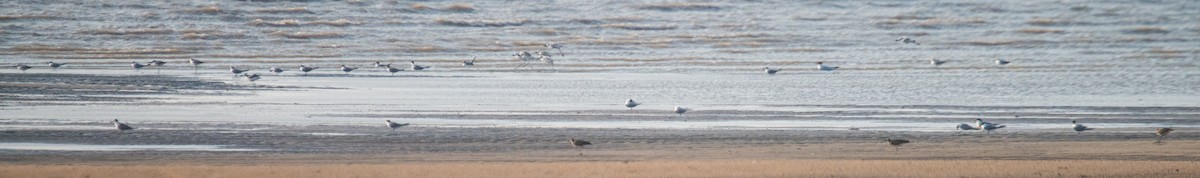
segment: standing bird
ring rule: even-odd
[[[60,67],[66,64],[67,63],[55,63],[51,61],[52,62],[48,62],[48,66],[52,68],[52,70],[56,70]]]
[[[957,129],[959,133],[960,132],[964,130],[980,130],[979,128],[973,127],[970,125],[965,123],[961,123],[956,127],[956,131]]]
[[[127,125],[123,123],[121,123],[116,119],[115,119],[111,122],[114,123],[115,128],[118,129],[119,132],[129,130],[133,130],[134,128]]]
[[[468,61],[462,61],[462,65],[465,66],[473,66],[476,59],[476,56],[473,56],[472,60]]]
[[[157,60],[153,60],[146,65],[151,66],[156,68],[156,73],[157,73],[161,72],[161,68],[158,67],[164,66],[166,62]]]
[[[398,124],[400,123],[395,123],[389,120],[385,120],[387,127],[391,128],[394,133],[395,129],[406,126],[410,125],[408,124],[410,123]]]
[[[1004,125],[987,122],[982,121],[982,119],[976,119],[976,129],[979,130],[983,130],[990,134],[991,131],[994,130],[1007,127]]]
[[[308,67],[304,65],[299,65],[300,69],[300,71],[304,72],[304,76],[306,76],[308,72],[312,71],[313,70],[321,68],[319,67]]]
[[[684,108],[682,107],[676,106],[673,111],[676,113],[681,116],[683,114],[689,110],[688,108]]]
[[[241,70],[231,66],[230,68],[230,72],[234,74],[235,78],[238,75],[243,73],[244,72],[250,71],[248,70]]]
[[[930,64],[934,65],[936,66],[934,67],[939,66],[946,63],[948,61],[944,60],[940,60],[932,59],[933,58],[929,59]]]
[[[344,65],[341,65],[340,68],[343,71],[348,75],[350,74],[348,73],[354,70],[359,68],[354,67],[356,68],[354,68],[348,67]]]
[[[642,104],[634,101],[635,100],[629,99],[625,102],[625,106],[629,108],[630,109],[632,109],[637,106]]]
[[[252,83],[261,78],[258,74],[254,74],[244,73],[246,74],[241,74],[245,77]]]
[[[769,75],[774,75],[778,72],[784,69],[770,69],[769,67],[765,67],[763,68],[765,72]]]
[[[565,54],[562,53],[561,49],[563,46],[562,44],[552,43],[548,43],[544,45],[547,46],[545,47],[552,49],[556,49],[561,54],[559,55],[565,57]]]
[[[888,138],[887,140],[883,141],[888,143],[894,147],[898,153],[898,147],[904,144],[910,143],[910,141],[902,139],[892,139]]]
[[[572,146],[578,150],[582,147],[589,145],[593,145],[590,142],[582,140],[578,140],[574,138],[569,139],[569,141]],[[579,155],[583,155],[581,149]]]
[[[1012,62],[1001,59],[998,58],[994,60],[995,63],[999,65],[1006,65]]]
[[[194,66],[194,73],[198,72],[198,65],[205,63],[205,62],[199,60],[193,59],[189,59],[188,62],[192,65]]]
[[[285,71],[284,69],[276,67],[272,67],[267,71],[274,73],[276,73],[276,75],[280,75],[279,74]]]
[[[538,56],[538,60],[544,63],[549,64],[552,68],[553,71],[554,69],[557,73],[557,71],[554,66],[554,62],[552,58],[553,57],[548,55],[544,55],[539,57]]]
[[[411,67],[410,69],[415,71],[430,68],[430,66],[422,66],[415,64],[415,61],[410,61]]]
[[[1095,128],[1089,128],[1083,125],[1079,124],[1074,120],[1072,122],[1073,124],[1072,129],[1078,133],[1076,134],[1079,134],[1084,131],[1088,130],[1092,130]]]
[[[912,44],[921,45],[917,41],[907,37],[901,37],[895,40],[897,42],[901,42],[907,44]]]
[[[1158,138],[1156,142],[1153,143],[1162,143],[1162,141],[1167,135],[1168,134],[1174,130],[1175,129],[1169,128],[1157,128],[1156,130],[1156,134]]]
[[[141,68],[145,67],[145,65],[143,65],[134,61],[133,63],[132,61],[131,68],[132,66],[135,70],[136,71],[140,71],[140,67]]]
[[[519,69],[520,67],[529,66],[531,70],[533,67],[532,62],[540,60],[532,54],[528,52],[524,51],[520,52],[518,52],[512,56],[519,61],[523,63],[514,68],[515,69]]]
[[[393,75],[397,72],[403,71],[405,69],[401,69],[389,67],[385,69],[385,71],[390,72],[392,76]]]
[[[31,68],[33,68],[24,64],[19,64],[15,66],[12,67],[18,68],[16,69],[23,71],[21,72],[25,73],[25,71]]]
[[[389,66],[393,63],[383,64],[381,62],[377,61],[374,63],[374,65],[376,68],[385,67],[391,67]]]
[[[823,62],[817,62],[819,71],[832,71],[837,69],[840,67],[834,67],[823,65]]]

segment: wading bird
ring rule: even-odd
[[[411,66],[410,69],[416,71],[426,69],[432,67],[430,66],[422,66],[415,64],[415,61],[410,61]]]
[[[763,69],[765,73],[767,73],[769,75],[774,75],[778,72],[784,69],[771,69],[768,67],[764,67]]]
[[[956,127],[956,131],[957,129],[959,133],[960,133],[965,130],[980,130],[979,128],[973,127],[970,125],[965,123],[961,123]]]
[[[472,60],[468,61],[462,61],[462,65],[465,66],[473,66],[475,61],[476,61],[476,56],[473,56]]]
[[[1164,140],[1167,135],[1175,129],[1169,128],[1157,128],[1156,131],[1157,139],[1155,143],[1163,143],[1162,140]]]
[[[946,63],[948,61],[944,60],[940,60],[932,59],[933,58],[929,59],[930,64],[934,65],[936,66],[934,67],[939,66]]]
[[[244,73],[243,76],[247,78],[247,80],[253,83],[254,82],[257,80],[261,79],[261,78],[258,74],[254,74]]]
[[[1095,128],[1089,128],[1083,125],[1079,124],[1074,120],[1071,122],[1073,123],[1072,128],[1075,131],[1079,134],[1084,131],[1088,130],[1092,130]]]
[[[235,78],[238,75],[243,73],[244,72],[250,71],[248,70],[244,70],[238,69],[234,67],[231,66],[230,68],[230,72],[234,74]]]
[[[374,63],[374,65],[376,68],[385,67],[391,67],[389,66],[393,63],[383,64],[381,62],[377,61]]]
[[[31,67],[23,64],[19,64],[15,66],[12,67],[18,68],[17,69],[22,71],[24,73],[29,69],[33,67]]]
[[[688,108],[684,108],[682,107],[676,106],[673,111],[676,113],[681,116],[683,114],[689,110]]]
[[[305,73],[302,75],[306,76],[308,72],[312,71],[313,70],[321,68],[319,67],[308,67],[304,65],[299,65],[301,71]]]
[[[642,104],[634,101],[635,100],[629,99],[625,102],[625,106],[629,108],[630,109],[632,109],[637,106]]]
[[[999,65],[1006,65],[1012,62],[1005,60],[1001,59],[997,58],[999,59],[995,59],[994,62]]]
[[[166,62],[157,60],[153,60],[146,65],[150,66],[155,67],[156,71],[156,73],[160,73],[161,72],[161,68],[159,68],[163,66],[167,63]]]
[[[387,127],[391,128],[394,133],[395,129],[402,127],[407,126],[410,124],[408,123],[402,123],[404,124],[395,123],[389,120],[385,120],[386,124]]]
[[[52,68],[52,70],[56,70],[60,67],[66,64],[67,63],[55,63],[51,61],[52,62],[48,62],[48,66]]]
[[[388,72],[392,74],[390,75],[394,75],[397,72],[403,71],[405,69],[401,69],[389,67],[384,70]]]
[[[132,61],[131,68],[132,66],[135,70],[136,71],[140,71],[140,67],[141,68],[145,67],[145,65],[143,65],[134,61],[133,63]]]
[[[194,73],[198,73],[198,65],[205,63],[205,62],[199,60],[193,59],[189,59],[188,62],[192,65],[194,66]]]
[[[115,128],[118,129],[118,132],[129,130],[133,130],[134,128],[127,125],[123,123],[121,123],[116,119],[115,119],[111,122],[114,123]]]
[[[280,75],[279,74],[285,71],[284,69],[276,67],[272,67],[267,71],[274,73],[276,73],[276,75]]]
[[[569,143],[575,148],[578,150],[582,147],[590,145],[593,145],[590,142],[582,140],[578,140],[574,138],[570,138],[572,139],[569,139]],[[581,149],[579,155],[583,155]]]
[[[824,65],[823,62],[817,62],[819,71],[832,71],[837,69],[840,67],[836,67],[828,66]]]
[[[983,130],[990,134],[991,131],[994,130],[1007,127],[1004,125],[982,121],[982,119],[977,119],[976,122],[976,129]]]
[[[349,71],[350,72],[354,70],[358,69],[357,67],[351,68],[353,67],[348,67],[344,65],[340,65],[340,69],[344,72],[345,72],[346,75],[349,75]]]
[[[897,42],[901,42],[907,44],[912,44],[921,45],[917,41],[907,37],[901,37],[895,40]]]
[[[900,146],[904,144],[910,143],[910,141],[902,139],[891,139],[889,138],[886,140],[882,142],[886,142],[893,146],[898,153],[899,147]]]

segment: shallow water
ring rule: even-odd
[[[0,143],[0,150],[33,150],[56,151],[262,151],[258,149],[228,148],[230,146],[218,145],[102,145],[80,144],[39,143]]]

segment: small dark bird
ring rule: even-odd
[[[261,78],[258,74],[254,74],[244,73],[243,76],[244,76],[251,82],[255,82],[255,81],[260,79]]]
[[[1073,124],[1072,129],[1078,133],[1076,134],[1079,134],[1084,131],[1088,130],[1092,130],[1095,128],[1089,128],[1083,125],[1079,124],[1078,125],[1074,119],[1072,122]]]
[[[1156,130],[1156,134],[1158,138],[1156,142],[1154,143],[1162,143],[1162,141],[1167,135],[1168,134],[1174,130],[1175,129],[1169,128],[1157,128]]]
[[[890,139],[890,138],[882,142],[886,142],[895,147],[895,148],[898,153],[898,147],[904,144],[910,143],[910,141],[902,139]]]
[[[344,71],[348,76],[349,72],[350,72],[354,70],[359,69],[357,67],[353,68],[345,66],[346,65],[341,65],[340,67],[342,71]]]
[[[473,55],[473,59],[469,61],[462,61],[462,65],[465,66],[473,66],[475,61],[476,61],[476,57],[474,56]]]
[[[572,146],[578,150],[582,147],[590,145],[593,145],[590,142],[582,140],[578,140],[574,138],[569,139],[569,141]],[[583,155],[582,151],[581,149],[579,155]]]
[[[894,41],[901,42],[907,44],[912,44],[921,45],[917,41],[907,37],[901,37],[897,39]]]
[[[389,66],[393,63],[383,64],[381,62],[377,61],[374,63],[374,65],[376,68],[383,67],[391,67]]]
[[[684,108],[682,107],[676,106],[673,111],[676,113],[681,116],[683,114],[689,110],[688,108]]]
[[[765,72],[769,75],[774,75],[778,72],[782,70],[783,69],[770,69],[769,67],[765,67],[763,68]]]
[[[163,66],[167,62],[155,60],[153,60],[147,64],[149,65],[147,66],[159,67]]]
[[[274,67],[270,67],[268,71],[273,73],[277,73],[275,74],[278,75],[286,70],[283,70],[285,69]]]
[[[386,71],[391,73],[391,75],[393,75],[397,72],[403,71],[405,69],[401,69],[389,67],[385,69]]]
[[[22,71],[23,73],[27,70],[31,68],[33,67],[31,67],[23,64],[19,64],[15,66],[12,67],[18,68],[17,69]]]
[[[139,71],[141,67],[142,68],[146,66],[144,65],[143,65],[134,61],[133,63],[132,61],[131,67],[132,67],[136,70],[134,71]]]
[[[114,123],[115,128],[119,131],[133,130],[134,128],[127,125],[123,123],[121,123],[116,119],[115,119],[111,122]]]
[[[194,70],[198,70],[198,65],[205,63],[205,62],[199,60],[193,59],[189,59],[188,62],[192,65],[194,66]]]
[[[391,128],[394,133],[395,129],[402,127],[410,125],[408,124],[410,123],[398,124],[400,123],[395,123],[389,120],[384,121],[386,122],[387,127]]]
[[[250,71],[248,70],[244,70],[238,69],[234,67],[231,66],[230,68],[230,72],[234,74],[235,78],[238,75],[243,73],[244,72]]]

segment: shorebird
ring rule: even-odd
[[[132,61],[131,68],[132,66],[135,70],[136,71],[140,71],[140,67],[141,68],[145,67],[145,65],[143,65],[134,61],[133,63]]]
[[[254,74],[244,73],[245,74],[241,74],[245,77],[252,83],[261,78],[258,74]]]
[[[348,75],[350,74],[348,73],[354,70],[359,68],[356,68],[358,67],[353,68],[345,66],[346,65],[341,65],[340,68],[343,71]]]
[[[277,74],[275,75],[278,75],[286,70],[283,70],[285,69],[274,67],[272,67],[267,71],[272,72]]]
[[[426,69],[432,67],[430,66],[422,66],[415,64],[415,61],[410,61],[411,67],[410,69],[415,71],[417,70],[421,70]]]
[[[774,75],[778,72],[784,69],[770,69],[769,67],[765,67],[763,68],[765,72],[769,75]]]
[[[1092,130],[1095,128],[1089,128],[1083,125],[1079,124],[1074,120],[1072,122],[1073,124],[1072,129],[1078,133],[1076,134],[1079,134],[1084,131],[1088,130]]]
[[[115,128],[120,132],[120,131],[133,130],[134,128],[127,125],[123,123],[121,123],[116,119],[115,119],[111,122],[114,123]]]
[[[578,150],[582,147],[589,145],[593,145],[590,142],[582,140],[578,140],[574,138],[570,138],[572,139],[569,139],[569,143],[575,148]],[[579,155],[583,155],[581,149]]]
[[[468,61],[462,61],[462,65],[465,66],[473,66],[476,59],[476,56],[473,56],[472,60]]]
[[[385,67],[391,67],[389,66],[393,63],[383,64],[381,62],[377,61],[374,63],[374,65],[376,68]]]
[[[1168,134],[1174,130],[1175,129],[1169,128],[1157,128],[1156,130],[1156,134],[1158,139],[1153,143],[1162,143],[1162,141],[1167,135]]]
[[[817,62],[819,71],[832,71],[837,69],[840,67],[833,67],[824,65],[823,62]]]
[[[248,70],[241,70],[231,66],[230,68],[230,72],[234,74],[235,78],[238,75],[243,73],[244,72],[250,71]]]
[[[883,141],[888,143],[894,147],[898,153],[898,147],[904,144],[910,143],[910,141],[902,139],[892,139],[888,138],[887,140]]]
[[[395,129],[402,127],[407,126],[410,124],[408,123],[402,123],[404,124],[395,123],[389,120],[385,120],[386,124],[387,127],[391,128],[394,133]]]
[[[962,132],[964,130],[980,130],[979,128],[973,127],[971,125],[964,123],[960,123],[956,128],[957,131],[958,129],[958,132]]]
[[[932,59],[933,58],[929,59],[930,64],[937,66],[939,66],[947,62],[946,60],[940,60]]]
[[[681,115],[688,111],[689,110],[688,108],[684,108],[682,107],[676,106],[673,111],[679,115]]]
[[[403,71],[405,69],[401,69],[389,67],[385,69],[385,71],[390,72],[392,76],[393,75],[397,72]]]
[[[157,73],[161,72],[161,68],[158,68],[164,65],[165,65],[166,62],[157,60],[153,60],[147,64],[147,66],[151,66],[156,68],[156,73]]]
[[[1012,62],[1001,59],[998,58],[994,60],[995,63],[999,65],[1006,65]]]
[[[198,72],[198,65],[205,63],[205,62],[199,60],[193,59],[189,59],[188,62],[192,65],[194,66],[194,73]]]
[[[983,130],[990,134],[991,131],[994,130],[1007,127],[1004,125],[987,122],[982,121],[982,119],[976,119],[976,129],[979,130]]]
[[[305,77],[306,76],[308,72],[312,71],[313,70],[321,68],[319,67],[308,67],[304,65],[299,65],[300,69],[300,71],[304,72]]]
[[[531,62],[540,60],[538,58],[534,57],[534,55],[528,52],[522,51],[523,52],[518,52],[512,56],[519,61],[523,63],[514,68],[515,69],[519,69],[520,67],[529,66],[531,70],[532,69],[533,69]]]
[[[52,62],[48,62],[48,66],[52,68],[52,70],[56,70],[60,67],[66,64],[67,63],[55,63],[51,61]]]
[[[559,55],[565,57],[565,55],[566,54],[562,53],[561,49],[563,46],[562,44],[552,43],[549,43],[545,44],[545,47],[552,49],[556,49],[561,54]]]
[[[553,56],[544,55],[539,57],[538,56],[538,60],[544,63],[548,64],[553,68],[551,69],[557,71],[554,67],[554,62],[552,58],[551,57]]]
[[[25,73],[25,71],[31,68],[33,67],[31,67],[23,64],[19,64],[17,65],[12,67],[18,68],[16,69],[23,71],[21,72]]]
[[[625,106],[629,108],[630,109],[632,109],[637,106],[642,104],[634,101],[635,100],[629,99],[625,102]]]
[[[907,37],[901,37],[895,40],[897,42],[901,42],[907,44],[912,44],[921,45],[917,41]]]

